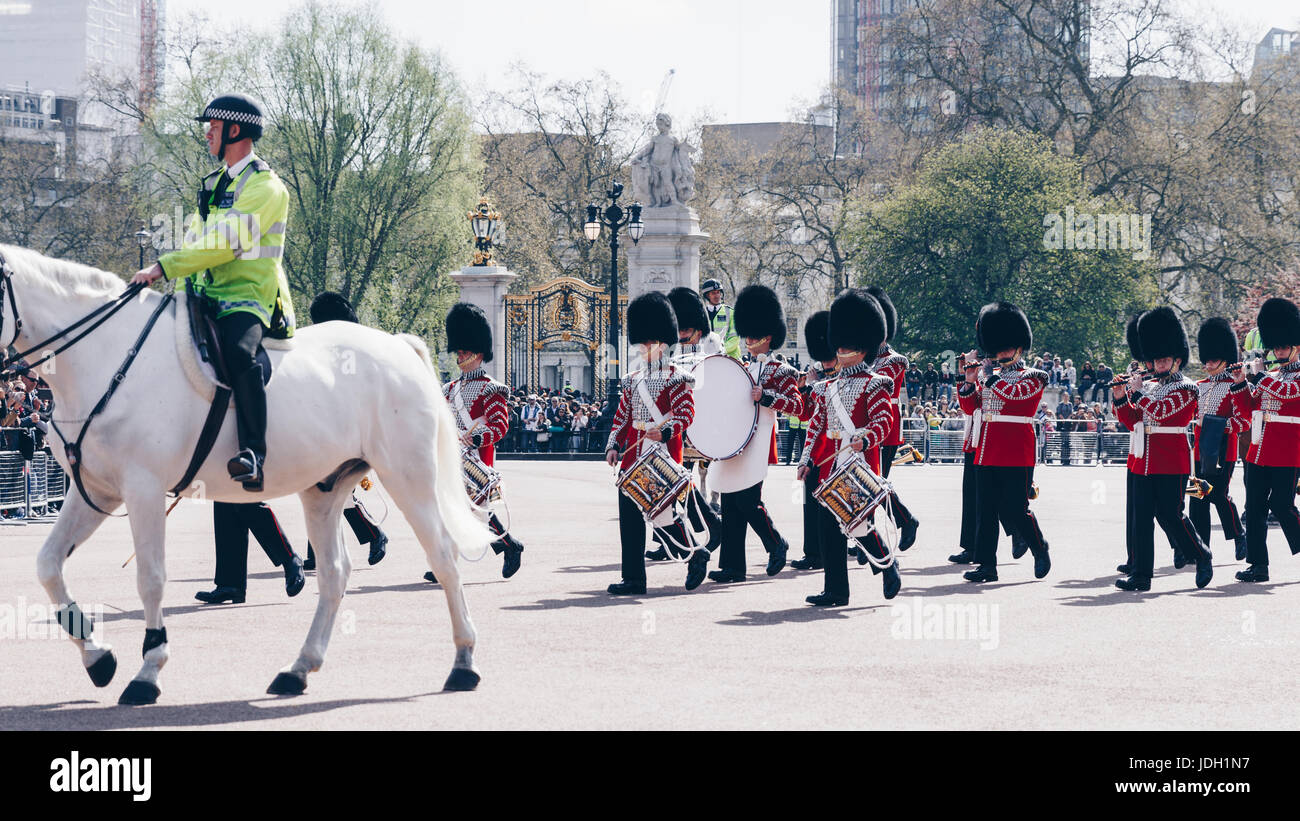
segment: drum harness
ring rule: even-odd
[[[463,400],[458,379],[450,388],[458,417],[469,420],[470,426],[468,430],[472,433],[484,424],[484,418],[471,418],[470,413]],[[493,468],[481,462],[472,446],[462,446],[462,459],[471,458],[478,460],[486,472],[499,473]],[[508,504],[505,499],[505,495],[501,494],[500,498],[505,517],[504,532],[497,538],[502,538],[510,532],[511,519]],[[490,547],[487,543],[476,557],[466,557],[466,561],[477,562],[485,558]],[[474,505],[476,511],[484,513],[490,513],[490,498],[487,506],[481,507]]]
[[[859,431],[853,423],[851,415],[845,406],[837,386],[833,384],[828,386],[827,392],[832,406],[848,441],[831,456],[826,458],[823,462],[838,461],[838,457],[846,450],[850,448],[852,439],[858,435]],[[878,523],[872,520],[872,529],[880,531],[887,547],[889,556],[895,556],[900,536],[895,528],[881,529]],[[894,512],[892,508],[893,484],[887,479],[880,477],[881,484],[888,492],[882,505],[891,523],[894,517]],[[859,545],[858,549],[865,551],[868,558],[873,564],[877,564],[872,555],[862,547],[857,538],[845,532],[846,537]],[[865,461],[865,452],[855,452],[850,458]]]

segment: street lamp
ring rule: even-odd
[[[609,327],[607,340],[613,347],[613,357],[608,361],[609,371],[607,390],[608,400],[606,412],[602,425],[608,428],[617,409],[619,398],[619,362],[620,324],[618,294],[618,233],[624,226],[635,245],[644,233],[645,227],[641,220],[642,205],[638,202],[630,205],[626,212],[616,202],[625,189],[620,182],[614,182],[606,195],[610,203],[603,211],[594,203],[588,205],[583,231],[585,238],[594,245],[604,226],[610,229]]]
[[[476,210],[468,212],[468,216],[475,239],[476,249],[473,259],[473,266],[486,266],[491,264],[492,254],[492,247],[498,235],[501,222],[499,213],[490,205],[486,197],[480,199]]]
[[[148,231],[146,226],[142,224],[141,229],[134,235],[137,241],[139,248],[139,269],[144,269],[144,258],[145,248],[150,245],[152,238],[152,233]]]

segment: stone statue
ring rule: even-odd
[[[668,114],[660,112],[655,119],[659,133],[631,159],[631,174],[634,197],[648,207],[658,207],[684,205],[695,196],[695,176],[690,154],[694,147],[670,135],[672,120]]]

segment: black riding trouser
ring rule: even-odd
[[[216,322],[224,363],[230,379],[235,402],[240,447],[251,449],[261,458],[266,454],[265,435],[267,412],[262,370],[256,356],[263,338],[264,328],[259,316],[243,311],[239,311],[220,318]]]

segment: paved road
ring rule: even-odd
[[[1191,570],[1173,571],[1169,550],[1157,531],[1158,571],[1150,594],[1125,594],[1111,587],[1123,551],[1124,468],[1040,467],[1037,512],[1052,547],[1053,571],[1035,582],[1029,557],[1013,563],[1004,541],[1000,583],[979,587],[966,584],[944,558],[956,548],[959,467],[911,465],[896,475],[902,494],[923,521],[917,545],[904,556],[903,594],[887,604],[867,567],[851,569],[851,606],[823,611],[803,605],[804,596],[822,589],[819,574],[785,571],[771,580],[762,573],[763,550],[750,538],[751,582],[684,592],[682,566],[652,566],[647,597],[615,600],[602,592],[618,576],[615,501],[608,468],[597,462],[504,462],[516,532],[528,546],[520,574],[504,582],[494,557],[465,567],[469,603],[480,634],[478,658],[485,680],[474,694],[440,694],[453,654],[443,593],[419,579],[426,568],[410,530],[394,509],[385,524],[393,538],[387,560],[372,569],[353,542],[355,568],[324,669],[310,677],[308,694],[290,699],[263,695],[276,671],[295,657],[316,605],[314,581],[295,600],[284,597],[281,576],[254,547],[247,604],[203,607],[192,594],[209,585],[212,568],[210,508],[185,501],[169,519],[169,577],[165,606],[172,655],[158,706],[120,709],[115,700],[135,670],[144,627],[132,570],[120,566],[132,550],[126,520],[112,520],[69,561],[69,584],[85,610],[104,603],[107,635],[121,661],[117,679],[103,691],[93,688],[66,638],[31,638],[32,632],[52,629],[42,614],[20,639],[14,611],[46,600],[34,574],[34,558],[49,525],[0,528],[0,729],[175,728],[338,729],[674,728],[1300,728],[1292,692],[1300,667],[1300,567],[1275,529],[1273,582],[1253,587],[1234,583],[1231,549],[1215,527],[1216,576],[1209,589],[1196,591]],[[799,552],[801,520],[791,467],[773,468],[765,495],[778,525]],[[305,550],[304,527],[295,499],[274,503],[298,549]]]

